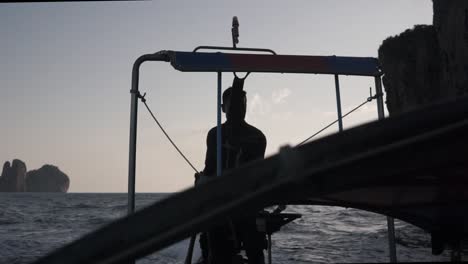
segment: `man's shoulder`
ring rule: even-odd
[[[214,138],[212,137],[216,138],[217,136],[217,126],[212,127],[208,132],[207,135],[208,138]],[[223,123],[221,126],[222,131],[223,131],[226,129],[226,125]],[[223,133],[225,132],[221,132]]]
[[[212,128],[208,131],[207,136],[208,138],[215,137],[216,137],[217,132],[217,128],[216,126]]]
[[[217,129],[216,125],[215,127],[212,127],[208,132],[208,134],[211,134],[216,133]]]
[[[257,137],[265,138],[266,140],[266,138],[263,132],[259,129],[254,126],[247,123],[245,123],[245,126],[248,131],[249,129],[249,134],[254,135]]]
[[[266,137],[263,132],[259,129],[245,122],[242,126],[241,130],[242,129],[247,132],[248,135],[253,136],[259,138],[265,139],[266,141]],[[217,127],[215,126],[210,129],[207,134],[208,138],[216,137],[217,133]],[[222,129],[223,131],[229,128],[223,122],[222,127]]]

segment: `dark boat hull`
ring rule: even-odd
[[[468,161],[468,99],[464,98],[454,102],[447,102],[395,117],[363,125],[321,139],[296,148],[284,148],[278,154],[261,161],[254,162],[234,170],[226,171],[223,175],[206,183],[171,196],[132,215],[119,220],[66,246],[36,263],[114,263],[144,256],[185,238],[229,217],[237,217],[274,204],[318,204],[351,207],[376,212],[404,220],[437,235],[443,242],[468,237]]]

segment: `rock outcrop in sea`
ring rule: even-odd
[[[421,107],[443,101],[456,100],[457,97],[468,96],[468,0],[433,0],[433,25],[419,25],[398,35],[384,40],[379,49],[379,59],[383,73],[383,82],[387,97],[387,107],[390,115],[400,114]],[[442,253],[446,245],[450,245],[456,249],[460,249],[460,237],[454,234],[440,233],[434,230],[431,234],[432,244],[432,253],[437,255]],[[453,209],[448,206],[435,213],[441,214],[441,221],[448,216],[444,211]],[[456,209],[454,215],[461,214]]]
[[[67,193],[70,183],[69,177],[55,166],[51,165],[43,165],[40,169],[27,172],[26,165],[23,161],[16,159],[10,164],[10,161],[5,162],[3,168],[0,178],[0,192],[60,192]]]
[[[433,0],[433,5],[434,11],[433,22],[440,48],[441,66],[441,85],[446,86],[447,96],[452,97],[462,96],[468,94],[468,1],[464,0]]]
[[[8,161],[4,164],[0,180],[0,192],[7,192],[11,191],[16,192],[25,192],[25,185],[24,185],[26,174],[26,165],[22,160],[14,159],[11,165]]]
[[[398,114],[404,112],[439,101],[452,100],[460,96],[468,95],[468,0],[433,0],[434,15],[433,20],[433,25],[419,25],[396,36],[384,40],[379,50],[379,59],[384,74],[383,81],[387,97],[387,107],[390,115]]]
[[[27,191],[34,192],[67,192],[69,187],[70,182],[68,176],[64,173],[58,169],[58,167],[51,165],[45,165],[40,168],[41,169],[29,171],[26,175],[26,179],[25,183]]]

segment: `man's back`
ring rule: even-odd
[[[229,168],[228,167],[228,155],[232,155],[233,152],[236,152],[238,156],[236,165],[240,165],[251,161],[264,158],[267,143],[265,135],[260,130],[245,122],[242,122],[239,131],[239,149],[236,149],[228,139],[231,138],[229,134],[231,130],[231,124],[227,122],[222,125],[222,159],[223,169]],[[215,127],[208,132],[207,139],[207,149],[205,163],[205,168],[203,171],[204,175],[211,176],[216,174],[216,164],[217,150],[216,146],[217,140],[217,128]],[[234,167],[231,163],[230,167]]]
[[[247,104],[246,93],[242,90],[243,84],[243,80],[235,78],[233,86],[224,91],[222,109],[226,116],[227,121],[222,126],[222,170],[234,168],[245,163],[258,159],[263,159],[265,154],[266,146],[266,137],[261,131],[245,122],[245,117]],[[264,264],[264,259],[263,250],[265,243],[265,235],[257,231],[256,224],[255,215],[249,215],[228,224],[228,223],[214,227],[200,237],[200,243],[202,250],[203,258],[211,264],[230,263],[230,259],[236,257],[239,244],[241,243],[245,250],[247,255],[249,264]],[[211,177],[216,176],[217,166],[217,127],[210,129],[207,138],[207,149],[205,163],[205,167],[202,174]],[[234,244],[230,237],[235,238],[238,234],[238,238]]]

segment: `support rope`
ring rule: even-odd
[[[382,95],[380,94],[376,94],[373,96],[371,96],[366,99],[366,101],[365,101],[356,107],[351,110],[341,117],[341,119],[345,118],[347,116],[360,108],[366,104],[370,102],[380,96]],[[298,146],[300,146],[304,144],[308,141],[322,132],[339,121],[339,119],[337,119],[331,123],[320,130],[297,145]]]
[[[196,173],[199,173],[197,169],[194,166],[182,152],[177,146],[165,130],[155,116],[149,107],[146,102],[146,97],[145,99],[146,94],[146,92],[143,96],[140,94],[138,94],[138,99],[139,97],[146,107],[148,111],[156,123],[159,127],[170,142],[178,152],[191,167]]]
[[[199,173],[197,169],[194,166],[182,152],[177,146],[171,138],[157,119],[149,107],[146,102],[146,97],[145,99],[146,93],[142,96],[138,91],[137,95],[139,99],[143,102],[146,108],[154,120],[166,137],[170,142],[173,146],[183,158],[191,167],[196,173]],[[382,95],[380,94],[376,94],[373,96],[368,97],[365,101],[342,116],[341,119],[345,118],[347,116],[378,97]],[[338,119],[337,119],[331,123],[309,137],[296,146],[300,146],[304,144],[311,139],[330,127],[335,124],[340,120]]]

